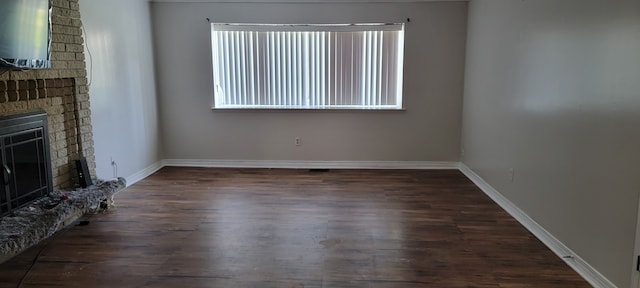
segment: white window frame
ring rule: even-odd
[[[403,110],[402,89],[403,83],[404,23],[381,24],[265,24],[211,23],[212,61],[214,93],[214,109],[345,109],[368,110]]]

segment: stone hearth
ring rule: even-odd
[[[56,232],[77,220],[86,213],[94,213],[112,206],[113,202],[113,196],[118,192],[126,187],[126,182],[123,177],[107,181],[98,181],[95,185],[70,191],[56,190],[48,196],[35,201],[30,204],[15,211],[10,215],[0,218],[0,264],[30,247],[51,236]]]

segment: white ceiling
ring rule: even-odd
[[[401,3],[424,2],[468,2],[472,0],[147,0],[150,2],[160,2],[193,3]]]

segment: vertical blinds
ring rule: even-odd
[[[300,25],[212,24],[212,47],[214,83],[214,108],[318,109],[402,109],[403,24]]]

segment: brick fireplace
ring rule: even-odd
[[[0,116],[14,115],[37,110],[44,110],[48,116],[48,125],[52,173],[54,187],[58,189],[72,188],[77,182],[74,178],[76,174],[74,160],[81,156],[86,157],[91,174],[95,178],[95,162],[90,108],[79,6],[78,0],[52,0],[52,42],[51,69],[22,71],[0,71]]]
[[[28,203],[0,218],[0,263],[48,237],[65,226],[69,225],[83,215],[109,207],[113,204],[113,196],[127,185],[122,177],[104,182],[96,179],[95,162],[88,82],[85,61],[81,23],[78,0],[52,0],[52,18],[51,69],[18,71],[0,71],[0,116],[18,115],[38,111],[46,113],[53,191],[47,196]],[[94,185],[86,188],[78,188],[78,182],[75,161],[81,157],[85,157]]]

